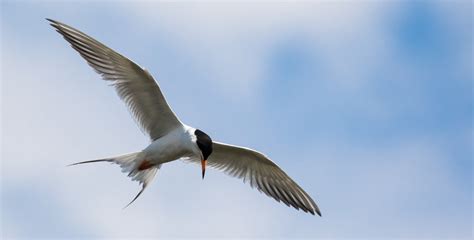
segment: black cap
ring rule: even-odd
[[[212,152],[212,139],[205,133],[198,129],[196,129],[195,132],[196,138],[197,136],[197,140],[196,142],[203,155],[204,159],[206,161]]]

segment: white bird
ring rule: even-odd
[[[96,162],[109,162],[117,164],[134,180],[141,184],[142,188],[136,196],[127,206],[134,202],[149,184],[162,164],[180,159],[197,163],[201,163],[203,179],[205,174],[206,164],[220,170],[234,177],[240,178],[268,196],[273,198],[277,201],[312,214],[316,213],[321,216],[320,210],[310,196],[300,187],[281,169],[265,155],[252,149],[227,144],[214,141],[204,132],[189,126],[181,122],[168,105],[157,83],[149,72],[127,58],[89,36],[74,28],[54,20],[47,19],[50,23],[71,45],[103,79],[109,82],[115,89],[120,98],[124,101],[137,123],[151,139],[151,144],[141,151],[114,157],[76,163],[71,165]]]

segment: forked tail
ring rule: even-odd
[[[122,168],[122,172],[128,173],[128,175],[133,181],[137,181],[143,186],[139,193],[135,196],[131,202],[127,204],[124,208],[128,207],[131,204],[140,196],[147,186],[149,182],[153,179],[157,171],[162,165],[157,165],[141,170],[140,166],[144,160],[143,152],[135,152],[119,156],[101,159],[79,162],[68,165],[71,166],[89,163],[104,162],[108,162],[118,164]]]

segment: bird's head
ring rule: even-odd
[[[208,157],[210,156],[213,150],[212,147],[213,145],[212,140],[207,134],[202,131],[198,129],[196,129],[194,133],[196,136],[196,143],[198,146],[202,154],[201,164],[202,166],[202,178],[204,178],[205,174],[206,165]]]

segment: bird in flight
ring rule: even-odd
[[[321,215],[319,208],[310,196],[279,167],[265,155],[252,149],[213,141],[210,136],[198,129],[189,126],[180,121],[168,104],[157,83],[149,72],[132,61],[84,33],[70,26],[54,20],[47,19],[52,27],[54,27],[104,80],[109,82],[115,89],[118,95],[128,108],[138,125],[150,137],[151,143],[143,150],[136,152],[108,158],[75,163],[71,165],[99,162],[108,162],[117,164],[135,181],[139,182],[142,188],[128,206],[136,200],[152,180],[162,164],[180,159],[186,161],[201,164],[202,178],[204,178],[207,165],[250,183],[250,185],[277,201],[309,213]]]

